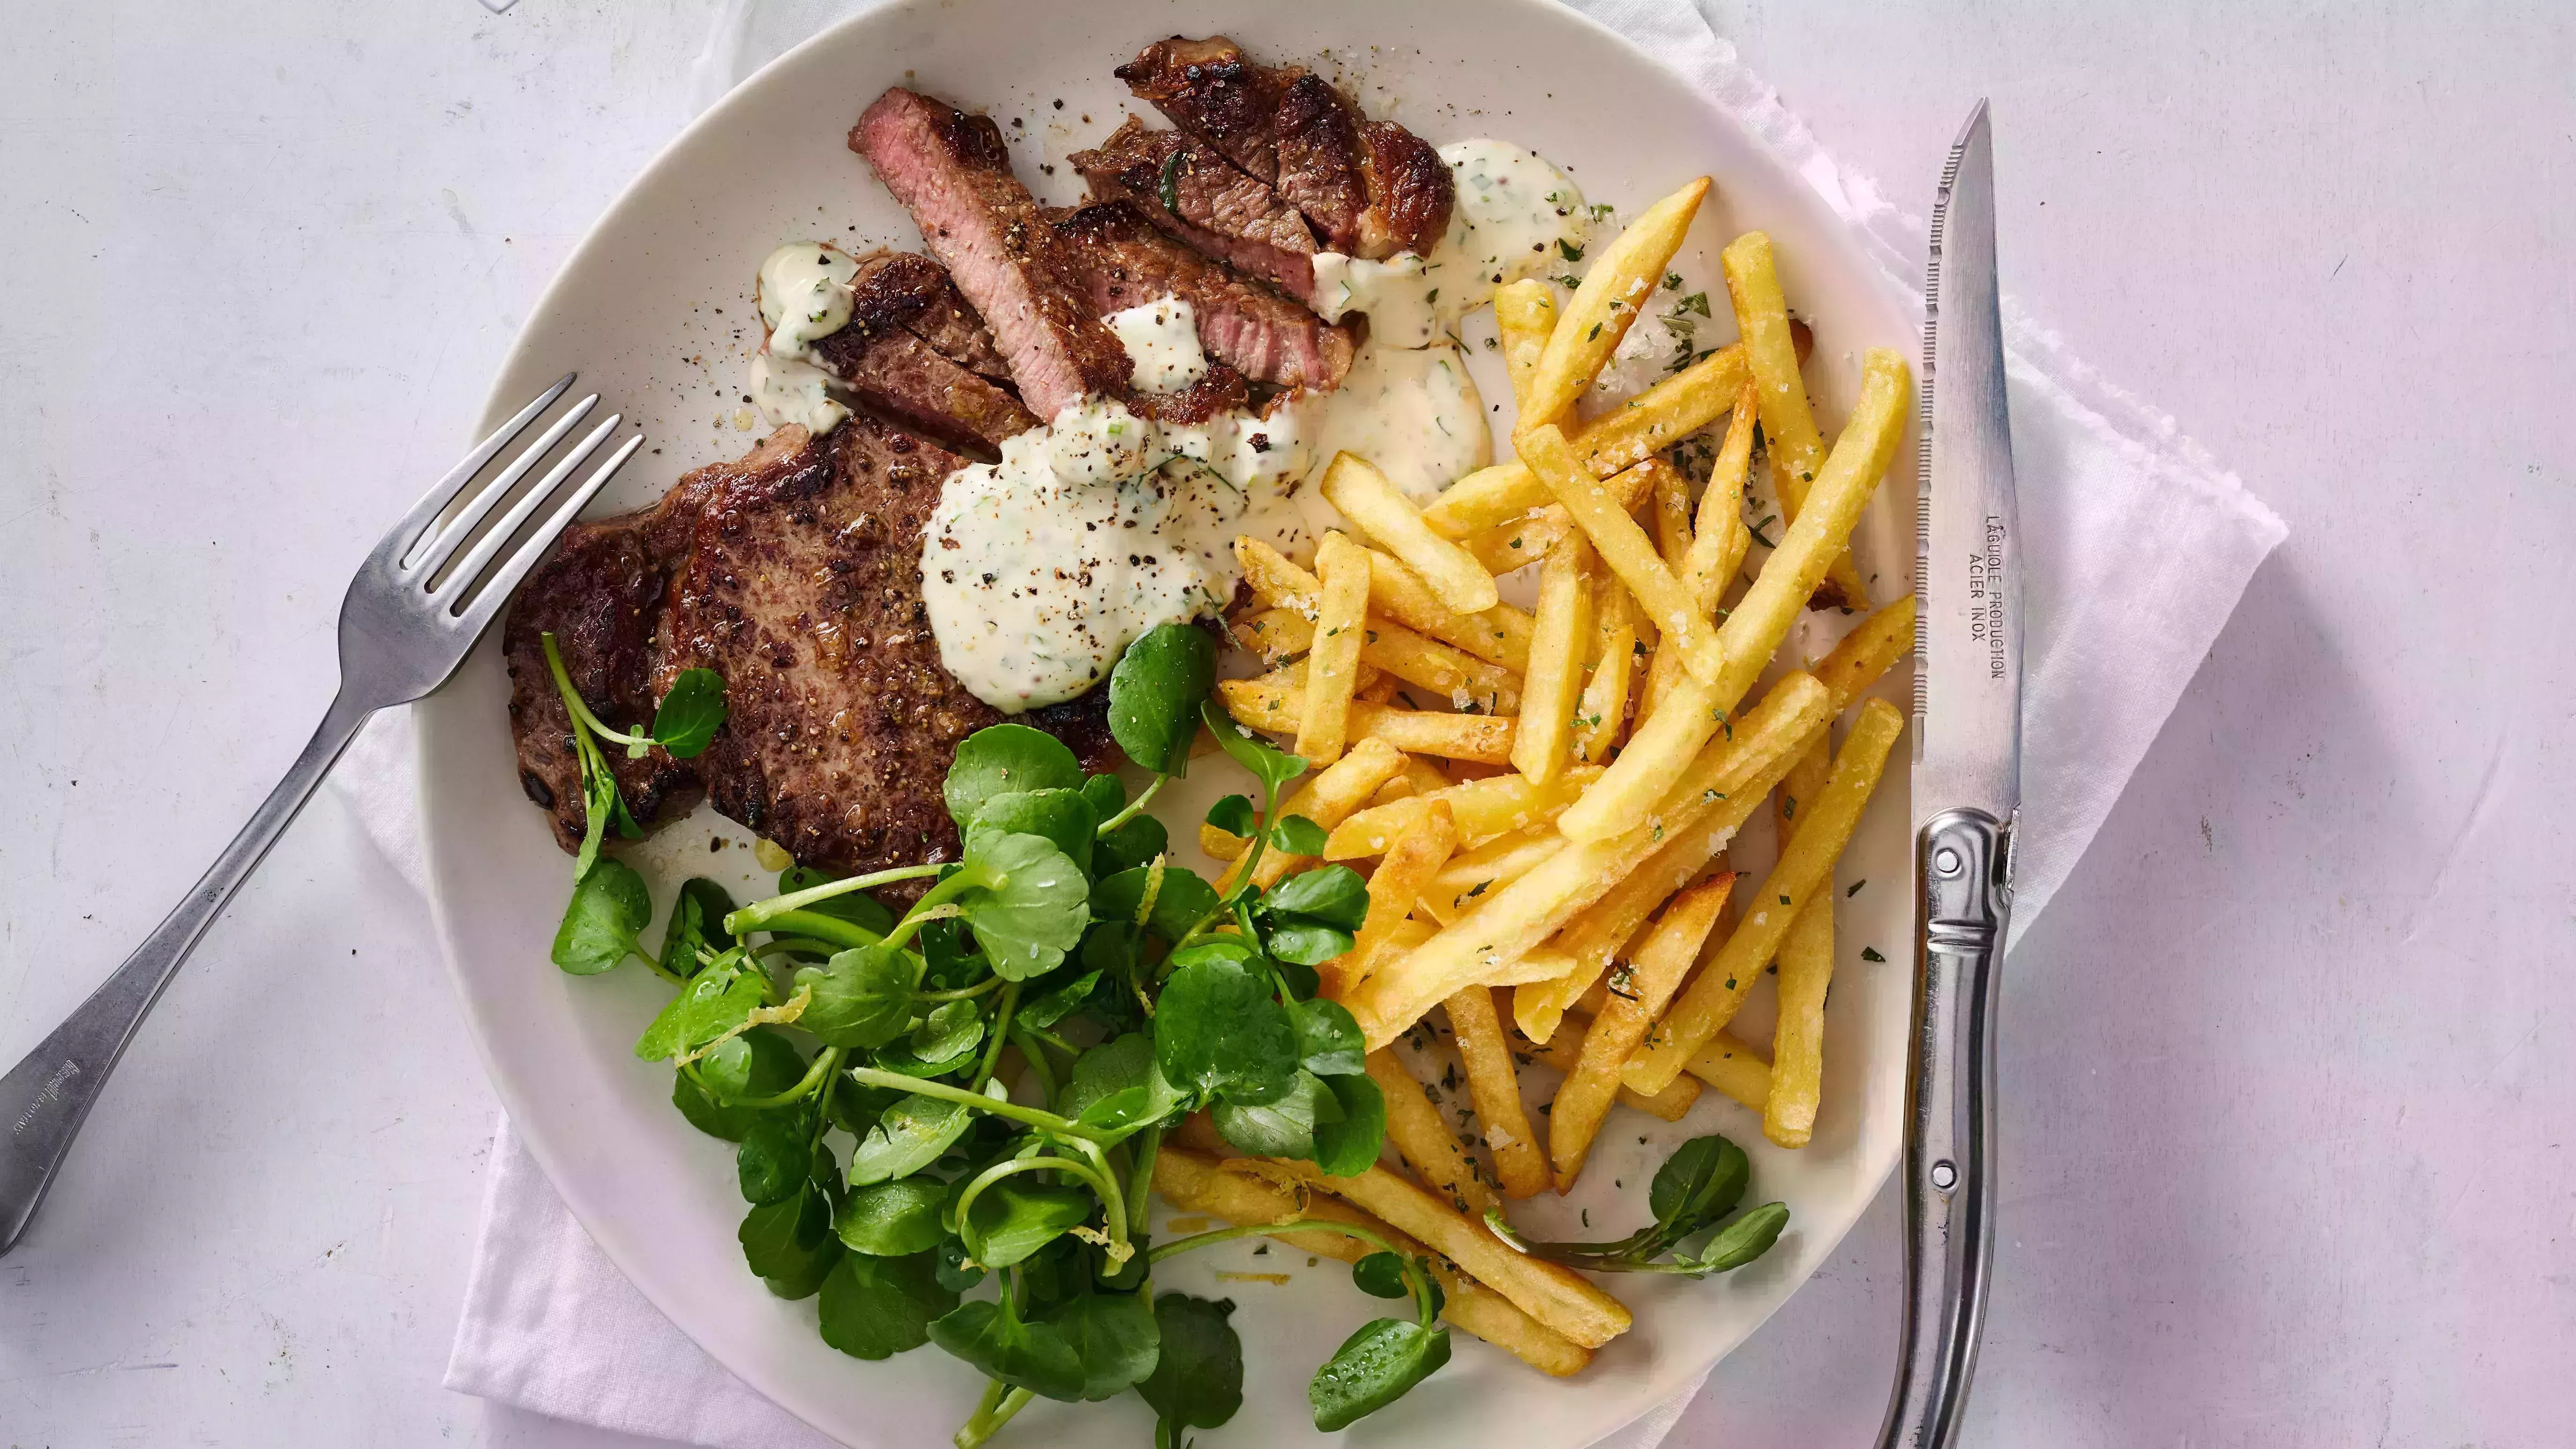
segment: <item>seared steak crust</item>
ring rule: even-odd
[[[1132,203],[1158,228],[1239,271],[1275,285],[1301,300],[1312,301],[1314,237],[1302,215],[1265,183],[1232,165],[1213,147],[1176,130],[1155,130],[1132,115],[1097,148],[1072,154],[1067,160],[1085,179],[1095,200]],[[1178,210],[1164,205],[1167,189]]]
[[[1131,369],[1123,347],[1082,301],[1051,231],[1040,222],[1035,200],[1013,174],[999,128],[987,117],[969,115],[945,103],[899,87],[888,90],[869,106],[849,135],[850,147],[866,158],[884,185],[911,212],[930,251],[989,327],[1028,408],[1045,419],[1088,394],[1122,395]]]
[[[951,446],[989,457],[997,453],[1003,440],[1039,425],[1039,421],[1004,387],[954,362],[913,331],[899,326],[871,333],[856,322],[812,344],[818,363],[851,390],[866,407]]]
[[[1390,122],[1370,122],[1327,81],[1299,67],[1263,67],[1248,60],[1235,42],[1221,36],[1197,40],[1175,37],[1149,45],[1114,73],[1182,129],[1205,140],[1246,173],[1271,185],[1310,222],[1328,250],[1377,260],[1405,250],[1427,253],[1445,231],[1454,199],[1454,179],[1427,144]]]
[[[885,250],[859,259],[852,282],[853,312],[851,325],[870,335],[900,327],[915,333],[946,359],[1006,386],[1010,380],[1008,365],[997,350],[990,332],[938,263],[917,254]]]
[[[1348,370],[1357,345],[1352,327],[1325,323],[1303,305],[1248,280],[1154,228],[1135,205],[1123,201],[1095,204],[1055,215],[1053,225],[1094,310],[1103,315],[1173,294],[1192,303],[1201,345],[1207,356],[1258,382],[1320,390],[1336,388]]]
[[[716,809],[785,847],[803,864],[849,873],[958,858],[959,838],[940,790],[958,742],[1004,717],[969,693],[942,665],[920,592],[919,540],[945,480],[963,460],[873,419],[855,416],[801,455],[795,467],[728,487],[710,499],[698,520],[694,548],[675,582],[668,637],[671,668],[713,668],[727,680],[728,722],[696,765]],[[1105,690],[1024,718],[1058,735],[1094,766],[1114,759],[1105,724]]]

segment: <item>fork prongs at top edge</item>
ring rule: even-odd
[[[490,571],[474,594],[460,602],[442,590],[442,615],[452,613],[455,623],[470,636],[478,635],[553,543],[615,474],[642,446],[645,437],[637,432],[612,453],[513,554]],[[515,508],[510,518],[494,528],[450,580],[450,587],[480,568],[489,550],[496,550],[515,531],[525,515],[541,502],[620,421],[614,414]]]
[[[567,373],[480,443],[420,499],[408,513],[380,541],[370,560],[388,571],[399,572],[405,559],[429,532],[437,519],[493,458],[570,388],[578,374]]]

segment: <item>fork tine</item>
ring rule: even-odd
[[[424,582],[435,579],[449,558],[469,541],[486,516],[582,421],[600,400],[595,392],[575,403],[538,438],[477,493],[437,535],[419,547],[416,555],[403,564],[403,573]]]
[[[477,636],[553,542],[628,460],[642,447],[645,437],[640,433],[631,437],[599,467],[527,541],[518,551],[493,571],[480,591],[459,611],[458,621],[469,637]]]
[[[614,412],[577,443],[493,525],[487,529],[442,581],[429,591],[431,598],[443,606],[451,606],[472,588],[486,566],[522,526],[619,426],[623,418]],[[426,571],[416,577],[430,578]]]
[[[501,450],[568,390],[578,375],[569,371],[526,407],[483,440],[454,469],[429,490],[385,536],[376,551],[384,563],[394,565],[411,550],[450,502]]]

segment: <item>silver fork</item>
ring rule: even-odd
[[[441,525],[439,521],[491,461],[571,388],[569,373],[474,449],[385,536],[361,565],[344,599],[338,632],[342,683],[321,724],[280,782],[189,895],[76,1011],[0,1082],[0,1255],[18,1243],[116,1063],[154,1002],[216,916],[264,857],[368,718],[380,709],[420,698],[446,682],[547,547],[645,441],[639,433],[625,440],[507,559],[493,563],[510,541],[621,424],[614,412],[573,446],[486,529],[485,521],[600,402],[595,393],[575,403]]]

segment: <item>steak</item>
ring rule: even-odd
[[[912,213],[928,249],[989,327],[1029,410],[1045,419],[1089,394],[1123,395],[1132,371],[1124,348],[1083,301],[1052,231],[1042,223],[1034,198],[1013,174],[999,128],[987,117],[969,115],[945,103],[899,87],[889,89],[867,108],[849,135],[849,146],[867,160],[883,184]]]
[[[1378,260],[1407,250],[1427,254],[1445,232],[1454,200],[1454,179],[1429,145],[1392,122],[1370,122],[1326,80],[1300,67],[1263,67],[1248,60],[1235,42],[1221,36],[1195,40],[1177,36],[1148,46],[1114,73],[1138,96],[1153,104],[1177,126],[1205,141],[1247,174],[1268,184],[1311,223],[1327,250]]]
[[[548,813],[560,845],[577,850],[587,820],[567,718],[545,667],[538,633],[555,631],[570,674],[593,710],[615,727],[645,720],[680,669],[706,667],[725,677],[728,720],[702,755],[682,762],[657,749],[632,762],[614,745],[605,751],[630,811],[641,824],[672,814],[702,787],[718,810],[788,849],[802,864],[849,873],[958,858],[959,840],[941,789],[958,741],[1003,718],[945,671],[922,604],[918,566],[921,531],[959,457],[862,414],[817,440],[794,426],[774,433],[742,460],[695,470],[652,509],[571,529],[514,600],[504,637],[512,684],[510,718],[525,790]],[[1119,758],[1106,728],[1106,690],[1018,717],[1063,739],[1088,766],[1106,769]]]
[[[1327,390],[1338,386],[1348,371],[1357,344],[1352,326],[1327,324],[1301,304],[1249,280],[1156,229],[1134,204],[1120,200],[1053,214],[1053,227],[1094,311],[1103,315],[1172,295],[1192,303],[1201,347],[1208,357],[1262,383]]]
[[[870,334],[854,323],[810,345],[818,364],[847,387],[867,408],[955,448],[989,457],[997,454],[1003,440],[1040,424],[1009,390],[953,361],[916,333],[901,326]]]
[[[998,351],[988,327],[956,288],[945,269],[931,259],[912,253],[884,251],[859,259],[853,281],[853,324],[873,333],[898,326],[911,330],[947,359],[1008,387],[1011,380],[1008,364]]]
[[[1177,130],[1155,130],[1131,116],[1097,148],[1072,154],[1067,160],[1085,179],[1095,200],[1130,202],[1158,228],[1240,272],[1266,281],[1305,301],[1312,301],[1314,237],[1302,215],[1265,182],[1237,168],[1212,146]]]

